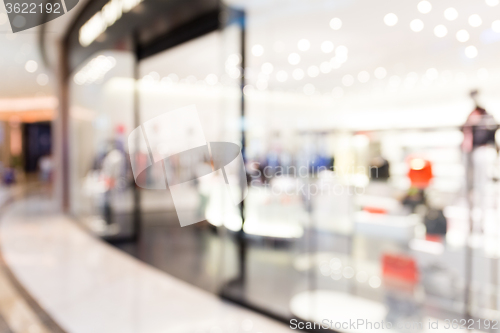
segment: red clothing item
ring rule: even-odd
[[[411,185],[418,188],[422,189],[427,187],[433,177],[432,166],[430,161],[419,158],[414,158],[409,161],[410,169],[408,175],[411,181]]]

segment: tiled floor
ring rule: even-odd
[[[3,267],[0,271],[0,333],[6,333],[10,332],[15,333],[19,332],[36,333],[50,333],[51,331],[46,327],[26,300],[20,294],[9,278]]]
[[[32,198],[17,203],[3,215],[0,227],[0,245],[5,262],[19,281],[31,295],[63,329],[69,332],[114,332],[125,333],[129,332],[210,333],[236,333],[240,332],[269,333],[291,332],[288,327],[245,309],[224,302],[212,294],[197,288],[143,263],[93,237],[64,216],[53,213],[48,201]]]

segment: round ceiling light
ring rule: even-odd
[[[444,15],[445,19],[450,20],[448,21],[452,21],[458,18],[458,13],[456,9],[454,8],[449,8],[445,10]]]
[[[299,50],[301,51],[305,51],[309,50],[310,46],[310,42],[306,39],[301,39],[298,43],[297,45]]]
[[[434,32],[434,33],[437,37],[441,38],[447,35],[448,31],[446,27],[443,25],[439,25],[435,27]]]
[[[264,49],[262,45],[257,44],[252,47],[252,54],[255,56],[262,56],[264,52]]]
[[[470,36],[468,32],[467,31],[462,29],[457,32],[456,37],[459,42],[467,42],[469,40]]]
[[[25,67],[26,71],[30,72],[28,73],[32,73],[34,72],[38,69],[38,65],[36,61],[32,60],[30,60],[26,62]]]
[[[262,73],[269,75],[273,72],[274,68],[274,67],[271,63],[267,62],[261,66],[261,69]]]
[[[424,26],[424,23],[419,19],[415,19],[411,21],[410,26],[411,30],[415,32],[419,32],[423,30]]]
[[[288,62],[292,65],[297,65],[300,61],[300,55],[296,53],[291,53],[288,57]]]
[[[342,21],[338,18],[332,18],[330,22],[330,27],[334,30],[339,30],[342,26]]]
[[[383,67],[379,67],[375,69],[374,74],[377,79],[383,79],[387,76],[387,72],[385,68]]]
[[[36,79],[37,83],[42,86],[46,86],[49,82],[49,78],[46,74],[42,73],[38,75]]]
[[[420,2],[419,2],[417,7],[420,13],[426,14],[428,13],[432,10],[432,6],[430,2],[425,0]]]
[[[478,56],[478,51],[476,47],[474,46],[468,46],[465,50],[465,54],[468,58],[472,59]]]
[[[492,23],[492,30],[497,33],[500,33],[500,20],[497,20]]]
[[[398,18],[394,13],[390,13],[386,15],[385,14],[384,20],[385,24],[389,26],[393,26],[397,24],[398,20]]]
[[[482,24],[482,20],[480,16],[476,14],[474,14],[470,16],[468,22],[469,20],[469,24],[473,27],[478,27]]]

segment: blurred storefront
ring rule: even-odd
[[[498,332],[499,308],[499,207],[497,118],[500,114],[500,69],[498,65],[500,26],[498,1],[415,1],[407,4],[396,1],[296,1],[288,2],[214,1],[158,2],[146,0],[111,9],[106,1],[88,1],[65,36],[62,66],[63,140],[67,140],[64,167],[69,211],[94,233],[143,260],[225,298],[284,321],[291,320],[345,322],[351,320],[394,323],[396,332],[424,330],[404,327],[405,323],[452,320],[471,322],[478,331]],[[181,201],[173,199],[170,189],[142,189],[135,185],[132,164],[149,156],[145,148],[140,156],[130,154],[129,134],[155,117],[194,104],[207,142],[232,142],[240,145],[245,163],[248,194],[239,206],[225,205],[227,193],[209,182],[198,182],[183,192]],[[203,211],[207,220],[181,229],[178,217],[184,211]],[[152,168],[146,176],[148,184],[165,183],[164,170]],[[178,159],[178,170],[188,169],[190,161]],[[190,133],[181,140],[196,140],[195,134]],[[350,331],[340,327],[330,327],[335,331]],[[162,141],[161,132],[153,140]]]
[[[58,101],[53,97],[36,97],[34,98],[18,98],[0,99],[0,167],[1,183],[5,185],[11,185],[19,181],[23,182],[29,178],[45,177],[45,181],[49,181],[52,166],[51,145],[52,141],[51,128],[51,122],[55,118]]]

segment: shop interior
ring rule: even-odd
[[[500,26],[498,1],[412,1],[412,5],[398,1],[323,1],[261,2],[231,0],[225,5],[245,10],[245,25],[231,24],[137,62],[129,49],[109,49],[92,55],[71,74],[70,99],[71,185],[71,212],[87,229],[126,252],[166,272],[229,300],[287,322],[292,317],[307,321],[358,319],[361,312],[368,321],[410,322],[467,318],[495,321],[500,317],[499,279],[500,233],[499,153],[500,71],[498,64]],[[200,181],[182,193],[182,201],[175,201],[170,190],[137,189],[130,165],[128,136],[138,124],[188,105],[195,105],[207,142],[231,141],[242,147],[248,193],[241,206],[226,205],[224,190]],[[181,229],[178,216],[180,211],[204,211],[207,220]],[[153,170],[146,175],[151,185],[160,182],[163,175]],[[493,324],[479,331],[499,331]]]

